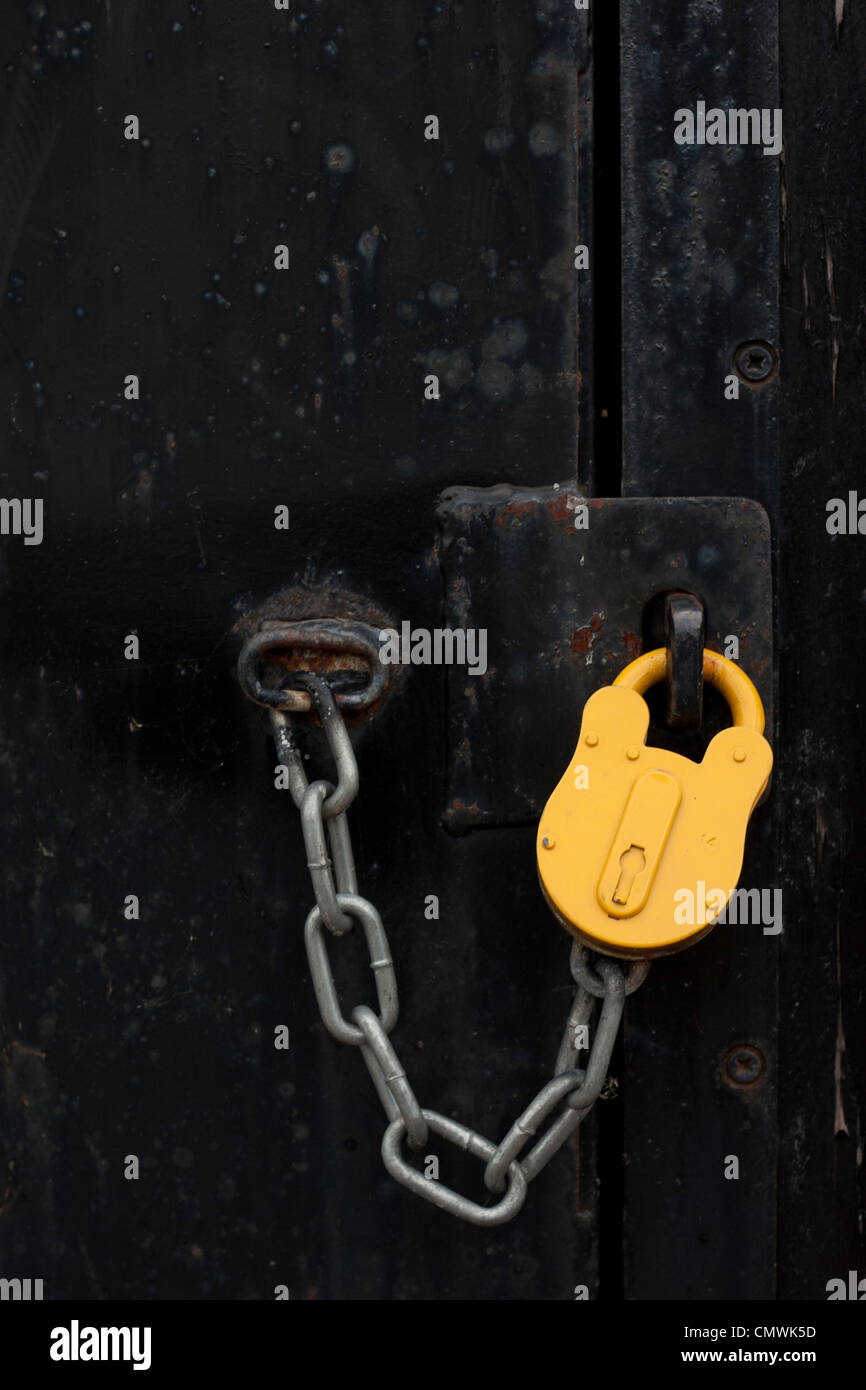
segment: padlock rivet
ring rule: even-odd
[[[744,762],[746,758],[746,752],[741,748],[736,748],[733,752],[733,758],[735,762],[740,763]]]
[[[640,755],[640,749],[636,746],[631,746],[626,749],[626,755],[629,760],[633,761],[638,759]]]
[[[598,734],[591,731],[586,734],[585,738],[585,742],[589,747],[594,747],[598,744],[599,740]]]
[[[550,836],[544,836],[542,840],[542,847],[548,850],[552,850],[555,846],[556,842],[554,838]]]

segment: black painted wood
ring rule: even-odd
[[[3,263],[10,289],[0,308],[5,494],[45,498],[45,542],[3,541],[0,616],[4,851],[0,1140],[0,1273],[45,1278],[47,1297],[270,1298],[280,1282],[297,1298],[570,1298],[577,1281],[597,1288],[593,1136],[534,1186],[527,1219],[495,1233],[466,1228],[394,1185],[378,1157],[384,1121],[361,1059],[338,1046],[318,1022],[301,936],[311,897],[295,808],[276,790],[264,716],[237,691],[231,628],[255,605],[286,585],[351,590],[395,617],[433,628],[442,609],[435,506],[439,490],[453,483],[534,482],[574,467],[578,405],[575,205],[579,163],[576,72],[587,69],[586,17],[556,4],[454,3],[424,9],[314,0],[297,19],[267,5],[148,3],[91,5],[93,29],[82,33],[77,5],[18,6],[1,39],[5,67]],[[572,993],[565,945],[538,898],[531,829],[457,842],[444,831],[445,672],[419,668],[378,722],[356,734],[363,792],[353,813],[361,889],[379,905],[391,935],[403,1002],[397,1041],[424,1102],[498,1137],[550,1072]],[[342,972],[353,994],[367,974],[359,953]],[[482,1194],[480,1166],[455,1164],[460,1182]],[[124,375],[141,374],[141,402],[123,400]],[[291,270],[273,271],[274,244],[290,246]],[[423,401],[424,376],[440,375],[441,401]],[[140,895],[141,921],[123,920],[125,894]],[[140,635],[141,661],[123,660],[127,632]],[[274,1052],[273,1028],[290,1026],[290,1053]],[[291,506],[290,533],[273,530],[276,505]],[[127,113],[140,116],[142,141],[122,137]],[[140,1181],[123,1180],[126,1154],[141,1157]],[[424,920],[425,895],[440,896],[439,922]],[[424,141],[428,113],[441,120],[440,141]]]
[[[446,601],[436,503],[443,488],[507,483],[539,489],[577,474],[591,495],[618,491],[615,253],[614,198],[594,157],[611,153],[610,102],[593,90],[588,17],[563,1],[450,0],[428,8],[311,0],[297,19],[268,5],[91,2],[45,0],[4,15],[0,163],[0,344],[4,496],[45,499],[43,545],[0,537],[0,799],[4,840],[0,974],[0,1277],[43,1277],[47,1297],[268,1299],[282,1282],[297,1299],[568,1299],[581,1283],[597,1298],[824,1298],[828,1279],[866,1270],[862,1233],[863,994],[860,724],[862,537],[826,534],[826,501],[858,487],[863,361],[862,211],[864,20],[853,4],[792,0],[778,19],[770,2],[622,6],[623,302],[622,492],[627,496],[746,495],[766,507],[777,544],[776,776],[752,832],[742,883],[783,888],[785,934],[729,927],[655,968],[628,1006],[624,1043],[612,1069],[619,1086],[536,1185],[518,1222],[496,1233],[468,1229],[397,1188],[379,1163],[382,1116],[361,1062],[319,1024],[300,933],[311,898],[294,808],[272,786],[274,758],[263,720],[235,686],[236,623],[283,586],[352,592],[395,618],[435,627]],[[422,1100],[497,1137],[550,1071],[571,995],[565,939],[538,894],[531,824],[448,834],[446,768],[457,730],[443,672],[416,668],[376,722],[355,732],[363,789],[353,816],[362,889],[383,909],[402,987],[397,1042]],[[785,159],[674,146],[673,111],[697,100],[776,107],[781,73]],[[754,336],[780,348],[779,380],[726,402],[722,387],[736,344]],[[742,1043],[761,1049],[766,1068],[751,1088],[732,1083],[725,1057]],[[606,93],[616,93],[610,10],[591,19]],[[477,1165],[444,1160],[442,1173],[479,1192]],[[538,562],[529,552],[511,587],[518,605]],[[353,993],[361,965],[348,951],[337,975]],[[576,243],[590,243],[593,273],[574,272]],[[123,400],[125,373],[141,373],[142,401]],[[141,636],[141,662],[123,661],[125,633]],[[144,141],[122,139],[127,113],[139,113]],[[292,270],[273,272],[273,245],[286,241]],[[423,377],[439,374],[443,399],[424,403]],[[288,1056],[270,1043],[276,1023],[292,1029]],[[291,532],[273,531],[275,505],[291,506]],[[141,921],[123,920],[125,894],[141,896]],[[128,1153],[143,1160],[138,1184],[122,1179]],[[441,118],[440,142],[422,139],[429,112]],[[725,1155],[740,1157],[740,1182],[723,1179]],[[440,896],[440,921],[423,918],[428,893]]]
[[[866,293],[862,240],[866,113],[864,106],[866,26],[862,12],[849,4],[826,7],[804,0],[781,8],[781,60],[786,109],[781,297],[783,366],[781,380],[782,499],[779,583],[782,712],[785,722],[785,756],[779,786],[784,808],[782,860],[786,897],[791,906],[780,979],[781,1101],[779,1292],[784,1298],[824,1298],[828,1280],[866,1274],[864,1239],[863,1134],[866,1105],[866,958],[863,933],[864,861],[860,846],[866,808],[862,771],[863,681],[866,670],[862,650],[866,536],[828,535],[827,501],[863,489],[862,404],[866,371],[862,312]]]
[[[728,0],[711,11],[697,2],[658,9],[638,4],[622,9],[623,293],[623,491],[629,495],[681,496],[703,491],[749,496],[768,508],[774,539],[778,529],[777,382],[741,387],[739,400],[725,400],[724,388],[738,344],[753,339],[777,340],[779,159],[754,148],[676,145],[673,113],[705,99],[708,106],[778,108],[775,6],[769,1],[746,8]],[[719,926],[708,939],[671,960],[660,962],[627,1008],[622,1066],[623,1232],[625,1298],[770,1299],[776,1291],[778,1125],[777,1092],[783,1060],[777,1050],[779,956],[785,945],[758,926]],[[777,836],[784,810],[777,786],[753,818],[740,886],[779,887]],[[757,1050],[764,1062],[759,1078],[745,1087],[731,1077],[726,1058],[739,1043]],[[740,1159],[740,1180],[724,1177],[729,1154]],[[742,664],[749,673],[749,653],[742,647]]]
[[[777,7],[773,0],[759,0],[748,7],[730,0],[708,7],[698,0],[661,7],[641,2],[622,6],[622,137],[623,490],[628,495],[693,495],[698,492],[751,496],[773,512],[777,490],[776,444],[777,384],[770,382],[757,389],[743,385],[738,403],[725,399],[725,378],[733,372],[737,347],[753,340],[778,341],[778,238],[780,157],[764,154],[760,146],[703,146],[674,143],[675,112],[705,100],[707,108],[776,108],[780,106],[777,61]]]

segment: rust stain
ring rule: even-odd
[[[18,1051],[27,1056],[36,1056],[45,1061],[47,1055],[45,1052],[33,1047],[30,1047],[16,1040],[12,1040],[11,1045],[12,1050]]]
[[[595,635],[601,628],[604,622],[600,614],[596,613],[591,616],[589,624],[575,631],[570,639],[570,650],[574,653],[580,655],[586,654],[590,649]]]
[[[566,492],[559,495],[548,504],[548,509],[553,521],[568,521],[571,525],[573,514],[568,502],[584,504],[585,499],[575,494],[570,494]]]
[[[459,815],[465,815],[474,819],[478,819],[482,816],[482,812],[476,801],[468,805],[461,798],[455,798],[444,814],[444,818],[448,821],[452,820]]]
[[[508,503],[503,507],[501,515],[498,519],[500,525],[504,523],[505,517],[510,518],[521,519],[528,514],[532,514],[536,510],[537,504],[535,500],[528,501],[516,501]]]

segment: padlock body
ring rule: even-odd
[[[539,823],[537,849],[539,877],[547,901],[564,926],[586,944],[603,953],[630,958],[668,954],[689,945],[709,931],[739,882],[748,820],[769,779],[773,754],[767,741],[754,729],[732,726],[713,737],[700,764],[670,751],[645,746],[650,711],[643,697],[631,689],[613,686],[598,690],[585,704],[578,744],[569,766],[550,798]]]

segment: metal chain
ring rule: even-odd
[[[575,940],[571,953],[571,971],[577,987],[551,1079],[531,1101],[498,1145],[457,1121],[420,1106],[389,1037],[398,1019],[397,983],[386,932],[375,906],[359,895],[346,811],[359,790],[358,768],[342,716],[327,681],[311,673],[294,673],[291,680],[311,693],[337,770],[337,787],[325,780],[308,781],[289,717],[283,709],[270,709],[270,720],[280,764],[286,767],[290,792],[298,809],[316,903],[305,921],[305,942],[315,994],[323,1023],[336,1040],[359,1048],[389,1121],[380,1149],[385,1167],[397,1181],[436,1206],[477,1226],[495,1226],[513,1218],[523,1205],[529,1181],[536,1177],[589,1113],[604,1086],[627,995],[640,986],[648,974],[649,960],[633,961],[626,971],[614,960],[600,956],[591,964],[588,951]],[[426,1147],[431,1132],[483,1161],[485,1186],[500,1199],[487,1207],[468,1199],[413,1167],[403,1155],[403,1139],[416,1151]],[[362,928],[374,977],[379,1013],[364,1005],[353,1008],[350,1021],[343,1014],[328,955],[327,933],[340,937],[351,931],[356,921]],[[597,997],[602,1004],[584,1069],[577,1066],[584,1030],[590,1024]],[[518,1157],[531,1139],[536,1139],[526,1158]]]

